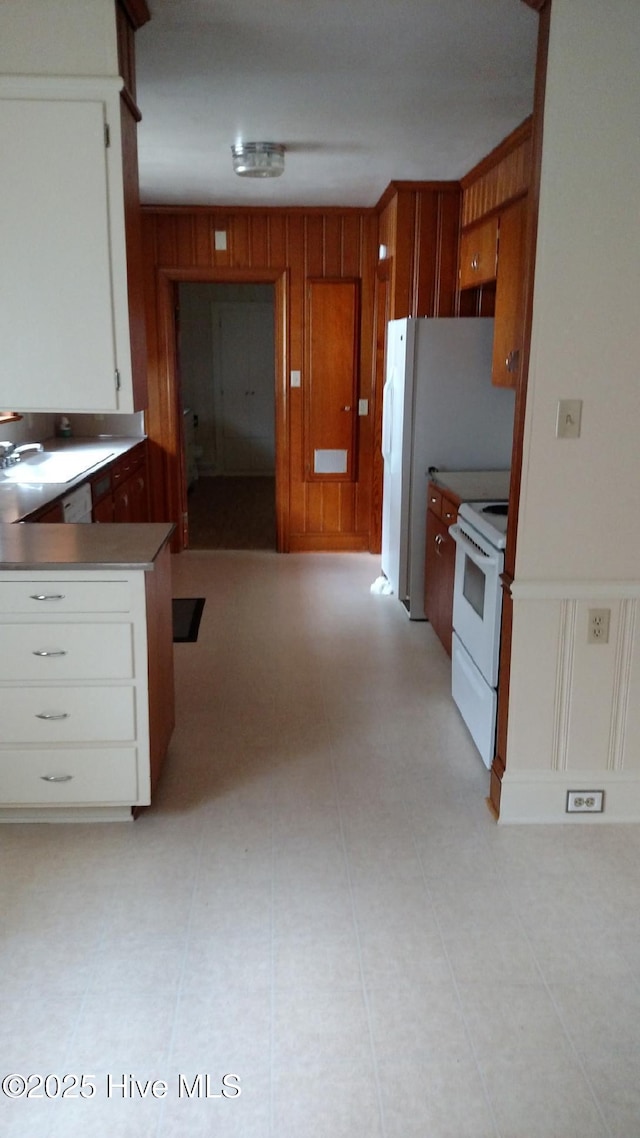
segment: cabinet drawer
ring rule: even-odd
[[[455,503],[443,495],[441,503],[441,517],[447,526],[452,525],[457,519],[457,507]]]
[[[127,679],[133,676],[132,626],[128,623],[116,624],[75,624],[44,622],[31,624],[6,624],[2,631],[3,650],[0,654],[0,681],[20,680],[47,683],[60,680]]]
[[[430,485],[428,489],[428,508],[432,510],[439,519],[441,516],[442,496],[441,492]]]
[[[0,585],[0,613],[32,613],[45,618],[57,613],[108,612],[129,612],[131,604],[129,581],[100,580],[74,581],[35,579],[31,581],[3,581]]]
[[[457,520],[457,506],[456,502],[448,497],[431,483],[428,488],[428,507],[436,516],[444,521],[448,527]]]
[[[140,444],[114,463],[111,469],[111,474],[112,484],[114,487],[127,478],[141,465],[145,458],[146,450],[145,444]]]
[[[130,687],[53,687],[35,686],[31,688],[0,688],[0,713],[3,743],[46,743],[131,741],[135,739],[135,711],[134,690]]]
[[[134,804],[138,798],[137,760],[135,747],[92,750],[85,749],[35,750],[10,750],[1,755],[0,800],[4,805],[44,806],[123,803]]]

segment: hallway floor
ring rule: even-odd
[[[617,826],[498,827],[485,804],[488,776],[449,697],[449,662],[428,624],[410,623],[395,599],[369,594],[380,561],[370,556],[191,551],[174,559],[174,594],[207,597],[198,643],[175,646],[178,723],[156,802],[135,824],[3,826],[0,831],[2,1013],[0,1019],[1,1073],[92,1076],[97,1091],[89,1098],[0,1098],[1,1138],[556,1138],[637,1138],[640,1128],[640,828]],[[142,1097],[130,1079],[165,1081],[165,1097]],[[221,1093],[223,1075],[233,1073],[240,1079],[240,1097],[204,1097]]]
[[[206,477],[202,475],[190,490],[187,499],[190,550],[236,550],[276,550],[275,478],[262,476]]]

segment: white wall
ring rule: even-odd
[[[53,436],[55,430],[56,416],[52,414],[41,414],[29,413],[17,422],[0,424],[0,439],[12,442],[16,445],[27,442],[41,442]]]
[[[0,73],[10,75],[111,76],[119,75],[114,11],[114,0],[46,0],[46,20],[43,20],[43,0],[2,0],[2,36],[0,40]]]
[[[213,353],[211,319],[211,304],[215,294],[213,285],[187,283],[179,286],[180,306],[180,379],[183,409],[189,408],[198,416],[198,426],[194,433],[194,441],[199,469],[216,469],[216,441],[213,385],[211,376]]]
[[[187,283],[180,285],[180,378],[183,408],[189,407],[197,416],[198,424],[194,436],[199,472],[204,475],[222,473],[216,435],[216,384],[214,380],[214,363],[216,359],[216,347],[212,322],[212,305],[216,303],[273,303],[273,288],[270,284],[230,283]],[[273,344],[266,349],[273,360]]]
[[[532,336],[514,596],[514,625],[507,761],[500,820],[564,820],[565,789],[607,788],[606,820],[640,818],[640,618],[636,612],[640,593],[640,232],[640,4],[635,0],[553,0],[545,108],[542,174]],[[582,436],[577,440],[557,440],[554,434],[558,398],[583,399]],[[611,633],[608,645],[586,644],[588,608],[611,608]]]

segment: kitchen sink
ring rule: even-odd
[[[71,453],[63,451],[43,452],[27,457],[10,467],[0,470],[0,486],[4,481],[16,484],[64,484],[91,470],[94,466],[113,457],[113,452],[105,453],[103,449],[83,448],[82,452]]]

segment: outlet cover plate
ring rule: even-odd
[[[602,813],[604,810],[604,790],[567,790],[566,813]]]

